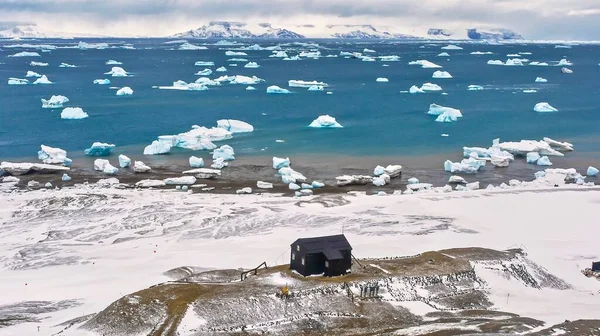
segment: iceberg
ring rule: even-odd
[[[119,96],[131,95],[133,94],[133,90],[129,87],[124,87],[117,90],[116,95]]]
[[[196,63],[195,61],[195,66],[213,66],[216,64],[212,61],[197,61]]]
[[[206,86],[217,86],[221,85],[221,82],[214,80],[211,79],[207,77],[201,77],[197,79],[196,80],[194,83]],[[185,83],[186,82],[180,81],[181,82]]]
[[[600,170],[592,166],[589,166],[586,173],[588,177],[589,176],[597,176]]]
[[[572,151],[575,149],[574,148],[573,144],[566,142],[560,142],[547,137],[543,137],[545,138],[541,139],[553,148],[557,148],[558,150],[567,151]]]
[[[24,51],[12,55],[6,56],[9,57],[38,57],[42,56],[38,53],[36,52],[28,52]]]
[[[232,58],[227,60],[229,62],[248,62],[248,60],[244,58]]]
[[[42,76],[36,79],[32,84],[53,84],[47,77],[46,75],[42,75]]]
[[[537,77],[535,80],[536,83],[544,83],[548,82],[548,80],[544,78],[540,77]]]
[[[27,71],[25,78],[26,77],[34,77],[38,78],[42,76],[41,75],[35,72],[31,71]]]
[[[373,182],[373,177],[369,176],[361,175],[343,175],[341,176],[337,176],[336,178],[336,182],[337,186],[362,185],[365,185]]]
[[[85,155],[90,156],[109,156],[114,148],[116,148],[114,144],[103,143],[99,142],[94,142],[91,147],[87,149],[84,151]]]
[[[257,188],[262,189],[271,189],[273,188],[273,184],[268,182],[261,181],[257,181]]]
[[[521,92],[526,93],[535,93],[538,91],[534,89],[526,89]]]
[[[167,178],[163,180],[166,185],[192,185],[196,183],[196,178],[193,176],[183,176],[181,177]]]
[[[253,91],[257,90],[256,88],[252,86],[249,86],[244,90],[249,91]]]
[[[425,60],[418,60],[416,61],[412,61],[407,64],[412,65],[419,65],[423,68],[441,68],[443,67],[432,62]]]
[[[317,128],[344,128],[341,124],[337,122],[335,118],[328,115],[321,115],[310,124],[309,123],[308,127]]]
[[[278,170],[285,167],[289,167],[291,163],[289,158],[285,158],[273,157],[272,162],[273,160],[273,168],[277,170]]]
[[[469,85],[468,88],[469,91],[477,91],[484,90],[484,87],[479,85]]]
[[[421,182],[418,179],[413,177],[414,178],[409,178],[407,181],[408,184],[418,184]]]
[[[375,62],[376,60],[376,59],[371,57],[365,56],[363,56],[361,60],[364,62]]]
[[[544,141],[526,140],[522,140],[519,142],[505,142],[497,144],[498,148],[511,154],[516,155],[524,156],[531,152],[537,152],[543,155],[564,156],[564,154],[552,148],[548,143]]]
[[[273,54],[268,57],[273,58],[287,58],[289,57],[287,53],[284,51],[273,51]]]
[[[214,71],[219,72],[227,72],[227,68],[226,68],[223,66],[222,66],[218,68]]]
[[[119,67],[112,67],[112,69],[108,72],[104,74],[109,75],[110,75],[113,77],[127,77],[128,75],[128,74],[123,68]]]
[[[449,72],[443,71],[435,71],[432,76],[432,78],[439,79],[449,79],[453,78],[451,74]]]
[[[443,52],[439,54],[438,53],[437,57],[450,57],[450,56],[447,52]]]
[[[469,157],[468,159],[464,159],[460,162],[452,162],[449,160],[445,161],[444,166],[444,170],[451,173],[466,173],[470,174],[475,173],[480,169],[485,166],[486,161],[477,159],[473,157]]]
[[[386,174],[392,178],[394,178],[400,176],[402,170],[402,166],[400,165],[387,165],[389,166],[385,167],[384,172]]]
[[[273,85],[268,87],[267,86],[266,92],[269,94],[290,94],[291,92],[291,91],[278,87],[280,86]]]
[[[141,161],[135,161],[134,164],[134,168],[133,166],[134,173],[145,173],[150,171],[151,169],[150,167],[146,165]]]
[[[552,164],[549,159],[548,156],[542,156],[537,160],[536,164],[542,166],[551,166]]]
[[[296,190],[300,190],[301,188],[302,187],[297,184],[292,182],[290,183],[289,183],[288,187],[289,189],[294,191]]]
[[[486,52],[477,51],[469,53],[472,55],[490,55],[494,53],[489,51]]]
[[[374,50],[365,48],[364,50],[363,48],[363,53],[376,53],[376,51]]]
[[[534,111],[537,112],[558,112],[558,110],[546,102],[540,102],[542,103],[537,103],[534,107]]]
[[[289,167],[283,167],[278,170],[279,175],[281,176],[284,183],[306,182],[306,177],[302,174]]]
[[[107,85],[110,84],[110,80],[108,79],[97,79],[93,81],[93,84],[103,85]]]
[[[119,169],[115,167],[110,164],[108,160],[102,159],[96,159],[94,162],[94,170],[101,171],[106,174],[113,175],[117,173]]]
[[[322,86],[317,85],[313,85],[308,88],[308,91],[324,91],[324,87]]]
[[[145,147],[143,153],[145,155],[156,155],[165,154],[169,153],[174,145],[174,140],[175,140],[173,136],[159,136],[158,140],[154,140],[151,144]]]
[[[458,120],[458,117],[462,116],[460,115],[453,114],[451,111],[446,111],[439,115],[438,116],[435,120],[437,122],[454,122]]]
[[[468,182],[462,177],[457,175],[453,175],[449,177],[448,183],[465,184]]]
[[[489,65],[506,65],[500,60],[490,60],[486,63]]]
[[[228,50],[228,51],[225,52],[226,57],[227,56],[247,56],[248,54],[244,52],[237,52]]]
[[[184,42],[179,46],[179,50],[193,51],[196,50],[207,50],[208,48],[204,46],[200,46],[194,45],[188,42]]]
[[[400,57],[395,55],[390,55],[392,56],[381,56],[379,57],[380,61],[385,62],[395,62],[400,61]]]
[[[231,119],[222,119],[217,121],[217,127],[224,129],[232,133],[241,133],[252,132],[254,131],[254,127],[248,123],[247,123],[243,121]]]
[[[418,93],[425,93],[425,91],[424,91],[420,88],[414,85],[409,89],[409,93],[413,94]]]
[[[386,78],[380,77],[376,79],[376,82],[388,82],[390,81]]]
[[[463,50],[463,48],[459,46],[455,45],[448,45],[440,48],[443,50]]]
[[[202,76],[210,76],[213,72],[212,70],[207,68],[207,69],[202,70],[197,72],[196,74],[195,72],[195,75]]]
[[[68,174],[64,173],[62,176],[61,180],[65,182],[70,181],[71,179],[71,178]]]
[[[221,159],[226,161],[230,161],[235,159],[235,155],[234,150],[231,146],[227,145],[224,145],[219,148],[215,149],[212,156],[213,160]]]
[[[573,72],[572,70],[565,67],[563,67],[562,69],[561,67],[561,72],[564,74],[572,74]]]
[[[301,60],[299,56],[295,55],[295,56],[283,58],[282,60],[285,61],[297,61]]]
[[[372,184],[379,187],[384,186],[390,182],[390,178],[387,174],[383,174],[379,176],[372,179]]]
[[[223,169],[223,168],[228,166],[228,163],[222,158],[218,158],[212,161],[214,162],[212,163],[211,168],[218,169]]]
[[[439,85],[430,83],[424,83],[421,87],[420,89],[423,91],[427,92],[428,91],[441,91],[443,90]]]
[[[298,55],[298,57],[312,58],[315,59],[321,57],[321,52],[317,50],[318,51],[301,51]]]
[[[90,116],[80,108],[78,107],[66,107],[61,113],[61,119],[82,119],[87,118]]]
[[[77,66],[70,64],[66,63],[62,63],[58,66],[61,68],[76,68]]]
[[[526,159],[527,163],[531,164],[535,164],[540,158],[541,157],[539,153],[535,152],[530,152],[526,154]]]
[[[72,161],[71,159],[67,158],[67,153],[64,149],[49,147],[50,146],[41,145],[41,149],[38,153],[38,159],[42,160],[44,164],[62,164],[67,167],[71,165]]]
[[[50,109],[58,108],[62,108],[65,103],[69,102],[69,100],[67,97],[60,95],[52,95],[50,99],[46,100],[47,99],[41,99],[42,104],[42,108],[52,108]]]
[[[124,63],[114,60],[109,60],[104,64],[109,65],[121,65]]]
[[[321,188],[325,187],[325,184],[321,182],[317,181],[313,181],[311,185],[312,188],[314,189]]]
[[[152,88],[156,88],[164,90],[170,90],[191,91],[205,91],[210,89],[205,85],[196,83],[188,83],[184,81],[180,80],[179,80],[175,82],[174,81],[172,86],[162,86],[154,87]]]
[[[328,84],[324,82],[319,82],[315,80],[311,81],[297,80],[289,80],[288,82],[288,86],[291,87],[295,87],[308,88],[312,86],[317,86],[328,87]]]
[[[236,84],[253,85],[260,84],[258,83],[264,82],[264,80],[255,76],[249,77],[248,76],[236,75],[237,76],[227,77],[224,80],[228,81],[229,81],[230,84]],[[220,78],[216,79],[214,80],[216,81],[224,81]]]
[[[162,180],[156,180],[147,179],[139,181],[135,184],[136,187],[143,188],[163,187],[166,186],[165,182]]]
[[[189,161],[190,167],[195,168],[200,168],[204,167],[204,162],[202,158],[199,158],[195,156],[191,156],[189,159]]]
[[[558,62],[557,66],[571,66],[574,64],[566,59],[562,59]]]
[[[35,66],[44,67],[49,65],[48,63],[32,61],[30,62],[30,66]]]
[[[507,59],[507,60],[504,65],[507,66],[521,66],[525,65],[522,63],[527,60],[519,59]]]
[[[374,170],[373,174],[376,176],[379,176],[385,173],[385,168],[383,166],[379,165],[375,167]]]
[[[125,168],[130,167],[131,163],[131,159],[128,157],[122,154],[118,156],[119,164],[120,168]]]
[[[246,68],[258,68],[261,66],[259,65],[255,62],[250,62],[248,63],[243,67]]]

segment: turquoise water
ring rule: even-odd
[[[557,49],[552,45],[505,45],[461,44],[464,49],[447,51],[451,57],[436,57],[442,44],[411,43],[351,43],[335,41],[318,41],[322,55],[369,49],[377,50],[376,55],[399,55],[400,62],[364,62],[358,59],[334,58],[309,59],[288,62],[269,57],[271,51],[248,51],[244,57],[261,65],[258,69],[228,66],[225,47],[208,46],[209,50],[175,51],[162,40],[108,40],[116,46],[132,43],[136,50],[113,48],[101,50],[57,49],[38,57],[11,58],[6,56],[24,50],[5,46],[21,43],[74,46],[78,41],[58,40],[38,41],[2,41],[0,55],[0,159],[34,157],[42,144],[65,149],[75,158],[95,140],[117,144],[115,152],[141,156],[142,148],[161,135],[185,132],[193,125],[213,126],[219,118],[243,119],[255,126],[255,132],[237,136],[226,142],[234,147],[238,157],[279,155],[298,156],[322,155],[336,157],[383,156],[460,156],[462,146],[490,146],[493,138],[500,137],[504,142],[549,137],[574,143],[576,148],[575,158],[599,161],[600,138],[600,46],[575,46],[571,49]],[[246,85],[225,85],[201,92],[156,90],[154,85],[168,85],[177,80],[192,82],[197,78],[194,73],[205,68],[194,66],[197,60],[209,60],[229,69],[228,73],[213,73],[212,79],[224,74],[255,75],[267,81],[255,86],[258,91],[245,91]],[[526,57],[533,61],[556,62],[565,57],[574,63],[572,75],[561,74],[559,66],[494,66],[485,64],[490,59],[507,60],[507,54],[530,52]],[[71,101],[64,106],[82,107],[91,117],[81,120],[61,120],[59,110],[42,109],[40,100],[55,94],[66,95]],[[285,87],[290,79],[327,81],[331,95],[291,87],[293,95],[268,95],[265,91],[270,84]],[[454,123],[439,123],[426,113],[431,102],[460,109],[465,117]],[[47,75],[54,85],[7,86],[8,77],[24,78],[27,69]],[[344,129],[312,129],[305,127],[320,114],[331,114],[343,125]],[[435,69],[423,69],[407,62],[424,59],[437,63],[453,75],[455,79],[431,79]],[[448,95],[433,93],[416,95],[400,92],[426,82],[438,83]],[[120,60],[133,77],[115,78],[102,75],[112,67],[104,63],[110,59]],[[559,109],[558,113],[535,113],[532,106],[544,100]],[[111,87],[129,86],[135,91],[133,96],[119,98]],[[93,85],[92,80],[110,77],[111,85]],[[50,63],[49,67],[30,67],[31,60]],[[483,85],[484,91],[466,91],[469,84]],[[471,51],[491,51],[495,55],[471,55]],[[78,68],[58,68],[61,62],[73,64]],[[376,77],[387,77],[390,83],[376,83]],[[533,83],[536,77],[548,78],[548,83]],[[538,93],[524,94],[522,89],[537,89]],[[274,42],[260,41],[261,46],[273,46]],[[296,51],[308,48],[289,46]]]

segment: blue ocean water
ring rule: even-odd
[[[6,57],[25,49],[6,47],[15,44],[50,44],[61,47],[77,45],[77,40],[2,41],[0,55],[0,159],[34,157],[42,144],[66,149],[73,158],[95,141],[117,144],[116,153],[142,154],[143,147],[161,135],[185,132],[193,125],[213,126],[219,118],[243,119],[255,126],[255,132],[237,136],[226,142],[235,148],[238,157],[278,155],[320,155],[341,157],[461,155],[463,146],[490,146],[493,138],[511,141],[549,137],[574,143],[577,157],[598,161],[600,149],[600,45],[583,45],[557,49],[554,45],[524,44],[499,45],[461,44],[464,50],[449,50],[450,57],[436,57],[444,44],[383,42],[363,43],[326,40],[316,41],[323,55],[374,49],[377,55],[399,55],[400,62],[368,62],[340,57],[286,61],[269,57],[271,51],[247,51],[244,57],[261,65],[259,69],[246,69],[240,61],[237,67],[230,66],[223,46],[208,45],[208,50],[189,51],[167,50],[179,45],[164,44],[165,40],[102,40],[117,48],[80,50],[75,48],[56,49],[39,57]],[[225,85],[201,92],[152,89],[156,85],[168,85],[177,80],[192,82],[198,77],[194,73],[205,68],[193,65],[198,60],[215,61],[213,70],[220,66],[228,67],[228,73],[213,73],[212,78],[222,75],[256,75],[267,82],[255,86],[258,91],[245,91],[246,85]],[[489,59],[507,60],[508,53],[531,52],[521,57],[540,62],[556,62],[565,57],[573,63],[573,75],[562,74],[558,66],[494,66],[486,64]],[[82,107],[91,117],[81,120],[61,120],[59,110],[42,109],[40,100],[55,94],[66,95],[71,101],[64,106]],[[270,84],[285,87],[290,79],[327,81],[331,95],[291,87],[293,95],[268,95],[265,91]],[[431,102],[460,109],[465,117],[454,123],[439,123],[426,113]],[[6,84],[9,77],[23,78],[28,69],[46,75],[56,84],[12,86]],[[344,129],[312,129],[305,126],[322,113],[332,115],[343,125]],[[420,58],[435,62],[453,75],[454,79],[431,79],[434,70],[407,64]],[[399,92],[427,82],[439,84],[445,93],[411,94]],[[119,60],[132,77],[114,78],[103,74],[112,68],[104,63],[110,59]],[[547,102],[559,109],[559,113],[535,113],[532,107],[539,102]],[[130,86],[134,91],[133,97],[118,97],[110,87]],[[111,85],[93,85],[92,80],[109,77]],[[48,67],[30,67],[31,60],[50,63]],[[484,91],[467,91],[469,84],[483,85]],[[310,48],[290,44],[283,49],[306,50]],[[492,51],[494,55],[470,55],[474,51]],[[78,68],[58,68],[61,62],[73,64]],[[376,77],[387,77],[390,83],[376,83]],[[548,83],[534,83],[536,77],[548,78]],[[132,44],[135,50],[118,48],[125,43]],[[261,46],[275,45],[273,41],[258,41]],[[523,89],[537,89],[538,93],[526,94]],[[199,45],[206,41],[190,41]]]

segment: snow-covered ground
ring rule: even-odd
[[[41,315],[46,318],[37,323],[27,323],[0,329],[0,335],[35,335],[55,333],[61,329],[54,326],[67,320],[100,311],[122,296],[167,280],[164,271],[183,266],[225,268],[254,267],[265,261],[270,265],[288,263],[289,244],[298,238],[344,232],[353,246],[353,254],[359,258],[411,255],[430,250],[477,246],[501,250],[518,247],[524,249],[529,258],[572,286],[569,290],[527,288],[513,280],[504,280],[489,269],[475,264],[475,270],[491,287],[490,297],[497,308],[554,324],[569,319],[598,318],[600,282],[584,277],[580,271],[599,258],[597,214],[600,201],[600,191],[550,190],[521,191],[507,190],[427,195],[368,196],[360,195],[328,195],[304,199],[286,198],[273,195],[212,195],[165,191],[149,191],[82,188],[0,194],[0,281],[3,293],[0,297],[0,306],[27,301],[46,301],[77,300],[80,304],[75,307]],[[421,311],[421,306],[407,306],[410,310]]]

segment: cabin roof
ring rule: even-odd
[[[335,260],[342,259],[343,257],[339,250],[352,250],[352,248],[345,236],[342,233],[341,235],[337,235],[317,237],[297,239],[291,246],[293,252],[296,245],[300,245],[301,252],[308,253],[323,253],[328,260]]]

